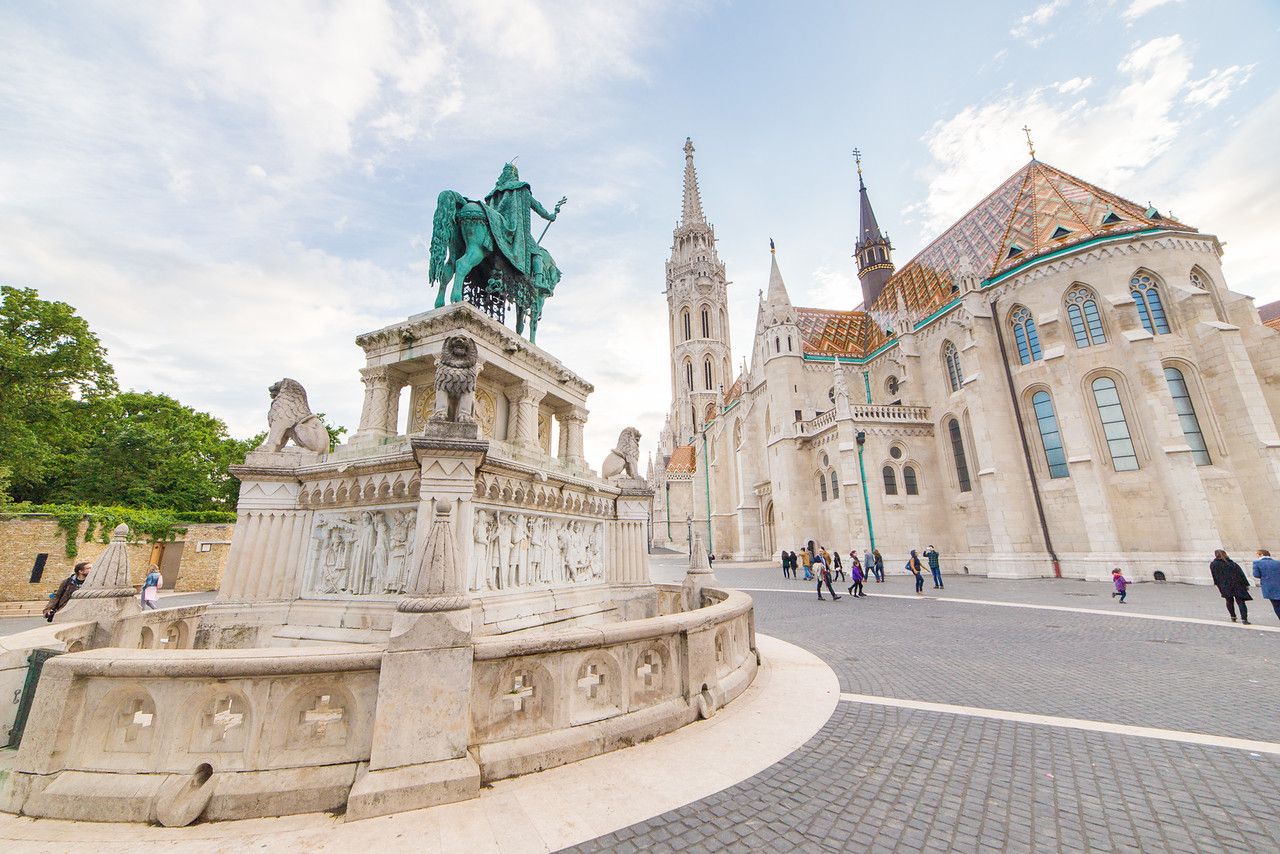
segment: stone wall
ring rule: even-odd
[[[65,535],[52,518],[47,516],[28,516],[0,520],[0,602],[44,600],[69,575],[74,564],[83,560],[93,561],[106,549],[105,542],[83,542],[84,524],[77,531],[78,555],[72,559],[66,555]],[[234,524],[190,524],[177,542],[181,543],[182,553],[175,591],[186,592],[216,590],[220,582]],[[128,545],[132,582],[139,585],[143,582],[152,554],[152,543],[139,541]],[[47,555],[41,578],[35,584],[30,581],[33,566],[39,554]]]

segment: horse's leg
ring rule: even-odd
[[[537,313],[531,312],[530,317],[529,334],[528,339],[531,344],[536,342],[536,334],[538,319]]]
[[[466,277],[484,258],[484,252],[479,243],[471,240],[472,234],[468,234],[467,252],[456,262],[450,303],[457,303],[463,301],[463,287]]]
[[[445,302],[445,289],[447,282],[442,280],[438,286],[438,291],[435,303],[435,308],[440,308],[444,306]]]
[[[523,333],[525,318],[525,311],[523,307],[517,306],[516,325],[516,330],[518,335]]]

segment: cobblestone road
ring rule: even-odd
[[[1280,757],[1271,754],[935,712],[841,702],[827,724],[810,742],[778,764],[730,789],[573,849],[580,851],[1280,851]],[[1280,742],[1280,634],[1234,628],[1042,610],[881,598],[822,603],[798,594],[756,592],[758,630],[803,646],[833,666],[846,692],[1171,729]],[[1099,585],[1071,582],[993,582],[965,579],[949,595],[1018,601],[1012,589],[1034,603],[1106,608],[1111,602]],[[1147,605],[1173,615],[1218,618],[1213,590],[1168,584]],[[723,583],[746,587],[764,582],[768,572],[716,567]],[[900,594],[911,588],[902,580],[879,586]],[[1075,591],[1096,600],[1081,604],[1064,597]]]

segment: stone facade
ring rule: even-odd
[[[76,538],[79,554],[74,558],[67,557],[64,533],[51,517],[29,516],[0,519],[0,602],[19,602],[43,600],[69,575],[74,564],[83,560],[93,561],[106,549],[106,544],[95,541],[83,542],[84,523],[80,526]],[[216,590],[220,583],[234,529],[234,524],[201,524],[184,524],[185,532],[174,542],[162,544],[163,551],[174,549],[180,551],[177,576],[165,580],[177,592],[196,592]],[[133,583],[140,586],[152,559],[160,559],[156,543],[136,542],[128,545]],[[41,553],[46,556],[40,580],[34,583],[30,581],[34,564]],[[173,566],[172,558],[166,565]]]
[[[1217,238],[1033,161],[901,270],[865,311],[794,307],[774,256],[767,291],[761,294],[750,365],[729,387],[701,432],[684,439],[667,430],[653,471],[655,538],[666,536],[666,493],[671,493],[673,545],[685,544],[684,511],[697,520],[710,482],[712,549],[718,556],[760,560],[810,543],[860,553],[874,541],[890,570],[903,566],[908,550],[934,544],[944,555],[944,570],[996,576],[1106,577],[1116,565],[1133,577],[1209,582],[1208,563],[1217,547],[1242,557],[1265,545],[1277,527],[1275,495],[1280,485],[1280,337],[1261,322],[1250,297],[1229,290],[1220,265],[1222,245]]]

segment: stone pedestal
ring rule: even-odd
[[[377,706],[368,770],[353,785],[347,804],[347,817],[359,819],[476,797],[480,783],[480,768],[469,752],[473,655],[471,609],[457,530],[471,531],[471,504],[476,472],[488,445],[473,439],[447,438],[441,434],[474,432],[475,424],[437,423],[429,425],[427,437],[412,440],[421,468],[418,542],[424,542],[404,598],[399,602],[380,672]]]

